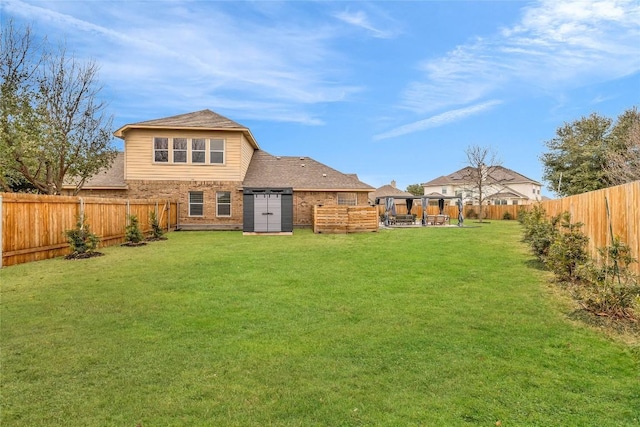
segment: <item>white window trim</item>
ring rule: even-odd
[[[153,164],[160,165],[178,165],[182,166],[186,165],[201,166],[225,166],[227,158],[226,138],[209,138],[205,137],[191,138],[183,137],[153,136],[151,140],[151,159]],[[175,162],[174,157],[174,152],[173,143],[175,139],[186,139],[187,143],[186,155],[187,161],[185,162]],[[193,140],[200,140],[205,140],[205,146],[204,150],[196,150],[199,152],[204,152],[204,162],[200,163],[193,162]],[[211,152],[222,152],[223,163],[211,163]],[[167,162],[156,161],[156,151],[167,151]],[[167,139],[167,149],[156,149],[155,146],[156,139]],[[213,140],[222,141],[223,145],[222,150],[211,151],[211,141]],[[175,150],[178,151],[185,151],[183,150]]]
[[[188,216],[191,217],[204,217],[204,192],[202,191],[189,191],[188,194]],[[202,202],[200,203],[193,203],[191,200],[191,195],[195,193],[200,193],[202,196]],[[192,214],[192,205],[201,205],[202,207],[202,214],[198,215],[196,215]]]
[[[217,191],[216,194],[216,217],[222,217],[227,218],[232,216],[232,202],[231,198],[232,196],[230,191]],[[229,194],[229,202],[227,203],[219,203],[218,193],[219,194],[221,193],[225,193]],[[227,215],[221,215],[219,212],[219,206],[221,205],[228,205],[229,207],[229,214]]]
[[[215,165],[220,166],[225,165],[227,156],[226,155],[226,140],[223,138],[210,138],[208,141],[208,159],[210,165],[215,166]],[[222,154],[223,159],[221,163],[212,163],[211,160],[211,154],[214,152],[221,152]],[[222,141],[222,150],[216,150],[214,151],[212,147],[212,141]]]
[[[171,143],[170,145],[171,138],[165,137],[153,137],[152,142],[152,159],[153,163],[158,164],[168,164],[172,163],[171,152]],[[167,153],[167,161],[165,162],[156,160],[156,152],[158,152],[159,151],[166,151]],[[166,139],[167,141],[167,148],[165,149],[156,149],[156,140],[159,139]]]

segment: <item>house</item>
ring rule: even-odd
[[[396,197],[400,196],[405,197],[410,197],[413,195],[411,193],[401,190],[396,187],[396,181],[392,180],[390,184],[387,184],[378,188],[373,192],[369,193],[369,204],[374,205],[376,199],[380,199],[386,197]],[[406,199],[399,199],[395,201],[395,205],[406,205]]]
[[[124,141],[124,152],[117,157],[111,168],[98,174],[86,183],[80,194],[113,197],[144,198],[169,198],[179,202],[179,224],[182,229],[227,229],[240,230],[255,214],[258,219],[275,219],[271,211],[258,212],[259,209],[269,209],[266,204],[269,199],[278,201],[278,213],[295,227],[311,227],[313,206],[324,204],[367,205],[367,195],[373,188],[362,182],[354,174],[345,174],[307,157],[274,156],[262,150],[249,128],[209,110],[201,111],[125,125],[113,133]]]
[[[488,174],[483,183],[483,198],[487,204],[500,205],[525,205],[534,203],[542,200],[540,183],[505,167],[499,166],[487,167]],[[469,166],[445,176],[442,176],[422,184],[425,195],[433,193],[446,196],[457,195],[462,195],[465,204],[478,204],[479,195],[477,185],[473,178],[474,169]]]

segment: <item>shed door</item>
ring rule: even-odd
[[[282,230],[281,225],[281,216],[282,210],[280,194],[254,194],[254,232],[279,232]]]

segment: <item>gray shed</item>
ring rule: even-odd
[[[293,230],[293,188],[245,188],[243,191],[243,232],[248,233],[291,233]]]

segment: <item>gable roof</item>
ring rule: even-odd
[[[124,139],[126,131],[133,129],[172,129],[191,130],[195,129],[202,130],[229,130],[240,131],[244,133],[255,148],[259,148],[257,142],[248,128],[234,121],[207,109],[199,111],[151,120],[125,125],[114,132],[114,135],[119,138]]]
[[[369,194],[368,199],[373,203],[377,198],[381,198],[391,196],[395,197],[399,196],[410,197],[414,194],[399,189],[392,185],[388,184],[378,188],[373,192]],[[400,203],[404,203],[407,199],[401,199]]]
[[[502,166],[493,166],[489,178],[494,181],[502,184],[531,183],[539,185],[541,184],[536,181],[531,179],[510,169]],[[468,166],[457,171],[445,176],[441,176],[430,181],[420,185],[425,186],[454,185],[458,185],[470,182],[469,177],[475,168]]]
[[[255,150],[243,182],[244,188],[290,187],[297,191],[350,191],[355,192],[364,191],[369,192],[374,189],[369,185],[360,181],[355,174],[345,174],[307,157],[283,156],[274,156],[262,150]]]
[[[102,169],[97,173],[86,180],[82,188],[86,190],[93,189],[126,190],[128,187],[124,179],[124,153],[119,151],[110,166]],[[64,184],[63,188],[71,189],[75,187],[77,181],[69,181]]]

